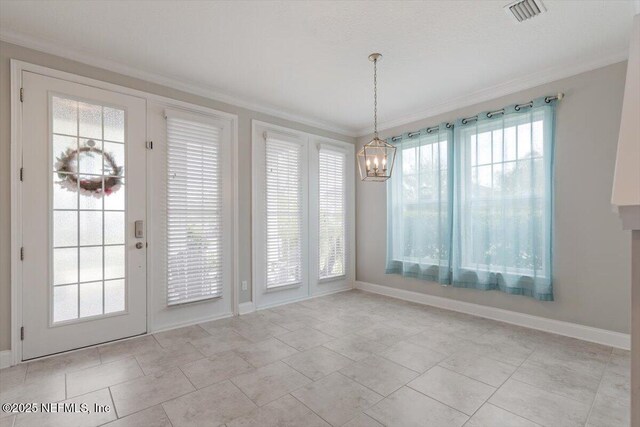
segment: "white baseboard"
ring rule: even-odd
[[[354,286],[346,286],[346,287],[325,292],[309,296],[306,296],[285,301],[272,304],[265,306],[259,307],[255,307],[255,311],[263,310],[290,304],[308,300],[315,298],[326,296],[333,294],[342,292],[349,291],[355,288]]]
[[[13,354],[11,350],[3,350],[5,351],[0,351],[0,369],[6,368],[11,366],[13,363]]]
[[[253,302],[251,301],[247,301],[249,302],[240,303],[238,309],[238,314],[241,315],[247,314],[252,312],[255,311],[255,306]]]
[[[162,325],[153,329],[148,332],[148,334],[157,333],[179,328],[201,323],[217,320],[230,317],[234,315],[231,313],[227,313],[223,314],[218,314],[211,316],[207,316],[176,323],[166,325]]]
[[[626,350],[630,350],[630,335],[568,322],[550,319],[502,309],[440,297],[427,294],[404,290],[365,282],[357,281],[356,288],[365,291],[417,303],[464,313],[516,325],[601,344]]]

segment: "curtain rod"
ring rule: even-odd
[[[548,96],[544,97],[545,103],[549,103],[554,100],[558,100],[559,101],[563,99],[564,93],[561,92],[556,95]],[[516,104],[514,108],[516,111],[520,111],[520,109],[534,106],[533,105],[533,100],[523,104]],[[496,115],[505,113],[505,109],[503,108],[499,110],[491,111],[486,113],[487,117],[490,118]],[[478,120],[478,115],[477,115],[461,119],[462,125],[472,121]],[[431,133],[431,132],[439,129],[439,126],[434,126],[425,129],[427,133]],[[417,135],[421,133],[421,131],[408,132],[408,137],[412,137]],[[391,137],[392,142],[401,139],[402,139],[402,135]],[[446,127],[449,128],[453,127],[453,123],[446,123]]]

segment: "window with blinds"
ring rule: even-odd
[[[346,272],[346,229],[345,192],[346,188],[345,175],[345,153],[338,151],[321,147],[319,151],[319,254],[318,264],[320,280],[344,276]]]
[[[267,137],[266,142],[265,210],[266,232],[266,286],[269,289],[302,283],[302,235],[303,231],[302,180],[301,162],[302,158],[302,147],[298,144]]]
[[[182,114],[167,112],[167,304],[172,305],[218,297],[222,296],[223,278],[223,237],[222,190],[220,156],[221,129],[203,121],[185,118]]]

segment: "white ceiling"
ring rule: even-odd
[[[502,9],[509,0],[495,1],[358,2],[274,1],[215,2],[211,1],[47,1],[1,1],[0,6],[0,36],[7,41],[17,42],[133,75],[249,107],[352,134],[361,134],[372,127],[372,67],[366,56],[376,50],[385,55],[379,66],[379,119],[388,126],[439,111],[457,101],[502,95],[502,90],[535,84],[625,59],[634,5],[632,1],[591,1],[545,0],[548,12],[520,25]]]

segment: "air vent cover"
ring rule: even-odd
[[[504,8],[507,13],[511,15],[519,22],[527,20],[545,12],[546,12],[546,8],[542,2],[542,0],[517,0],[505,6]]]

